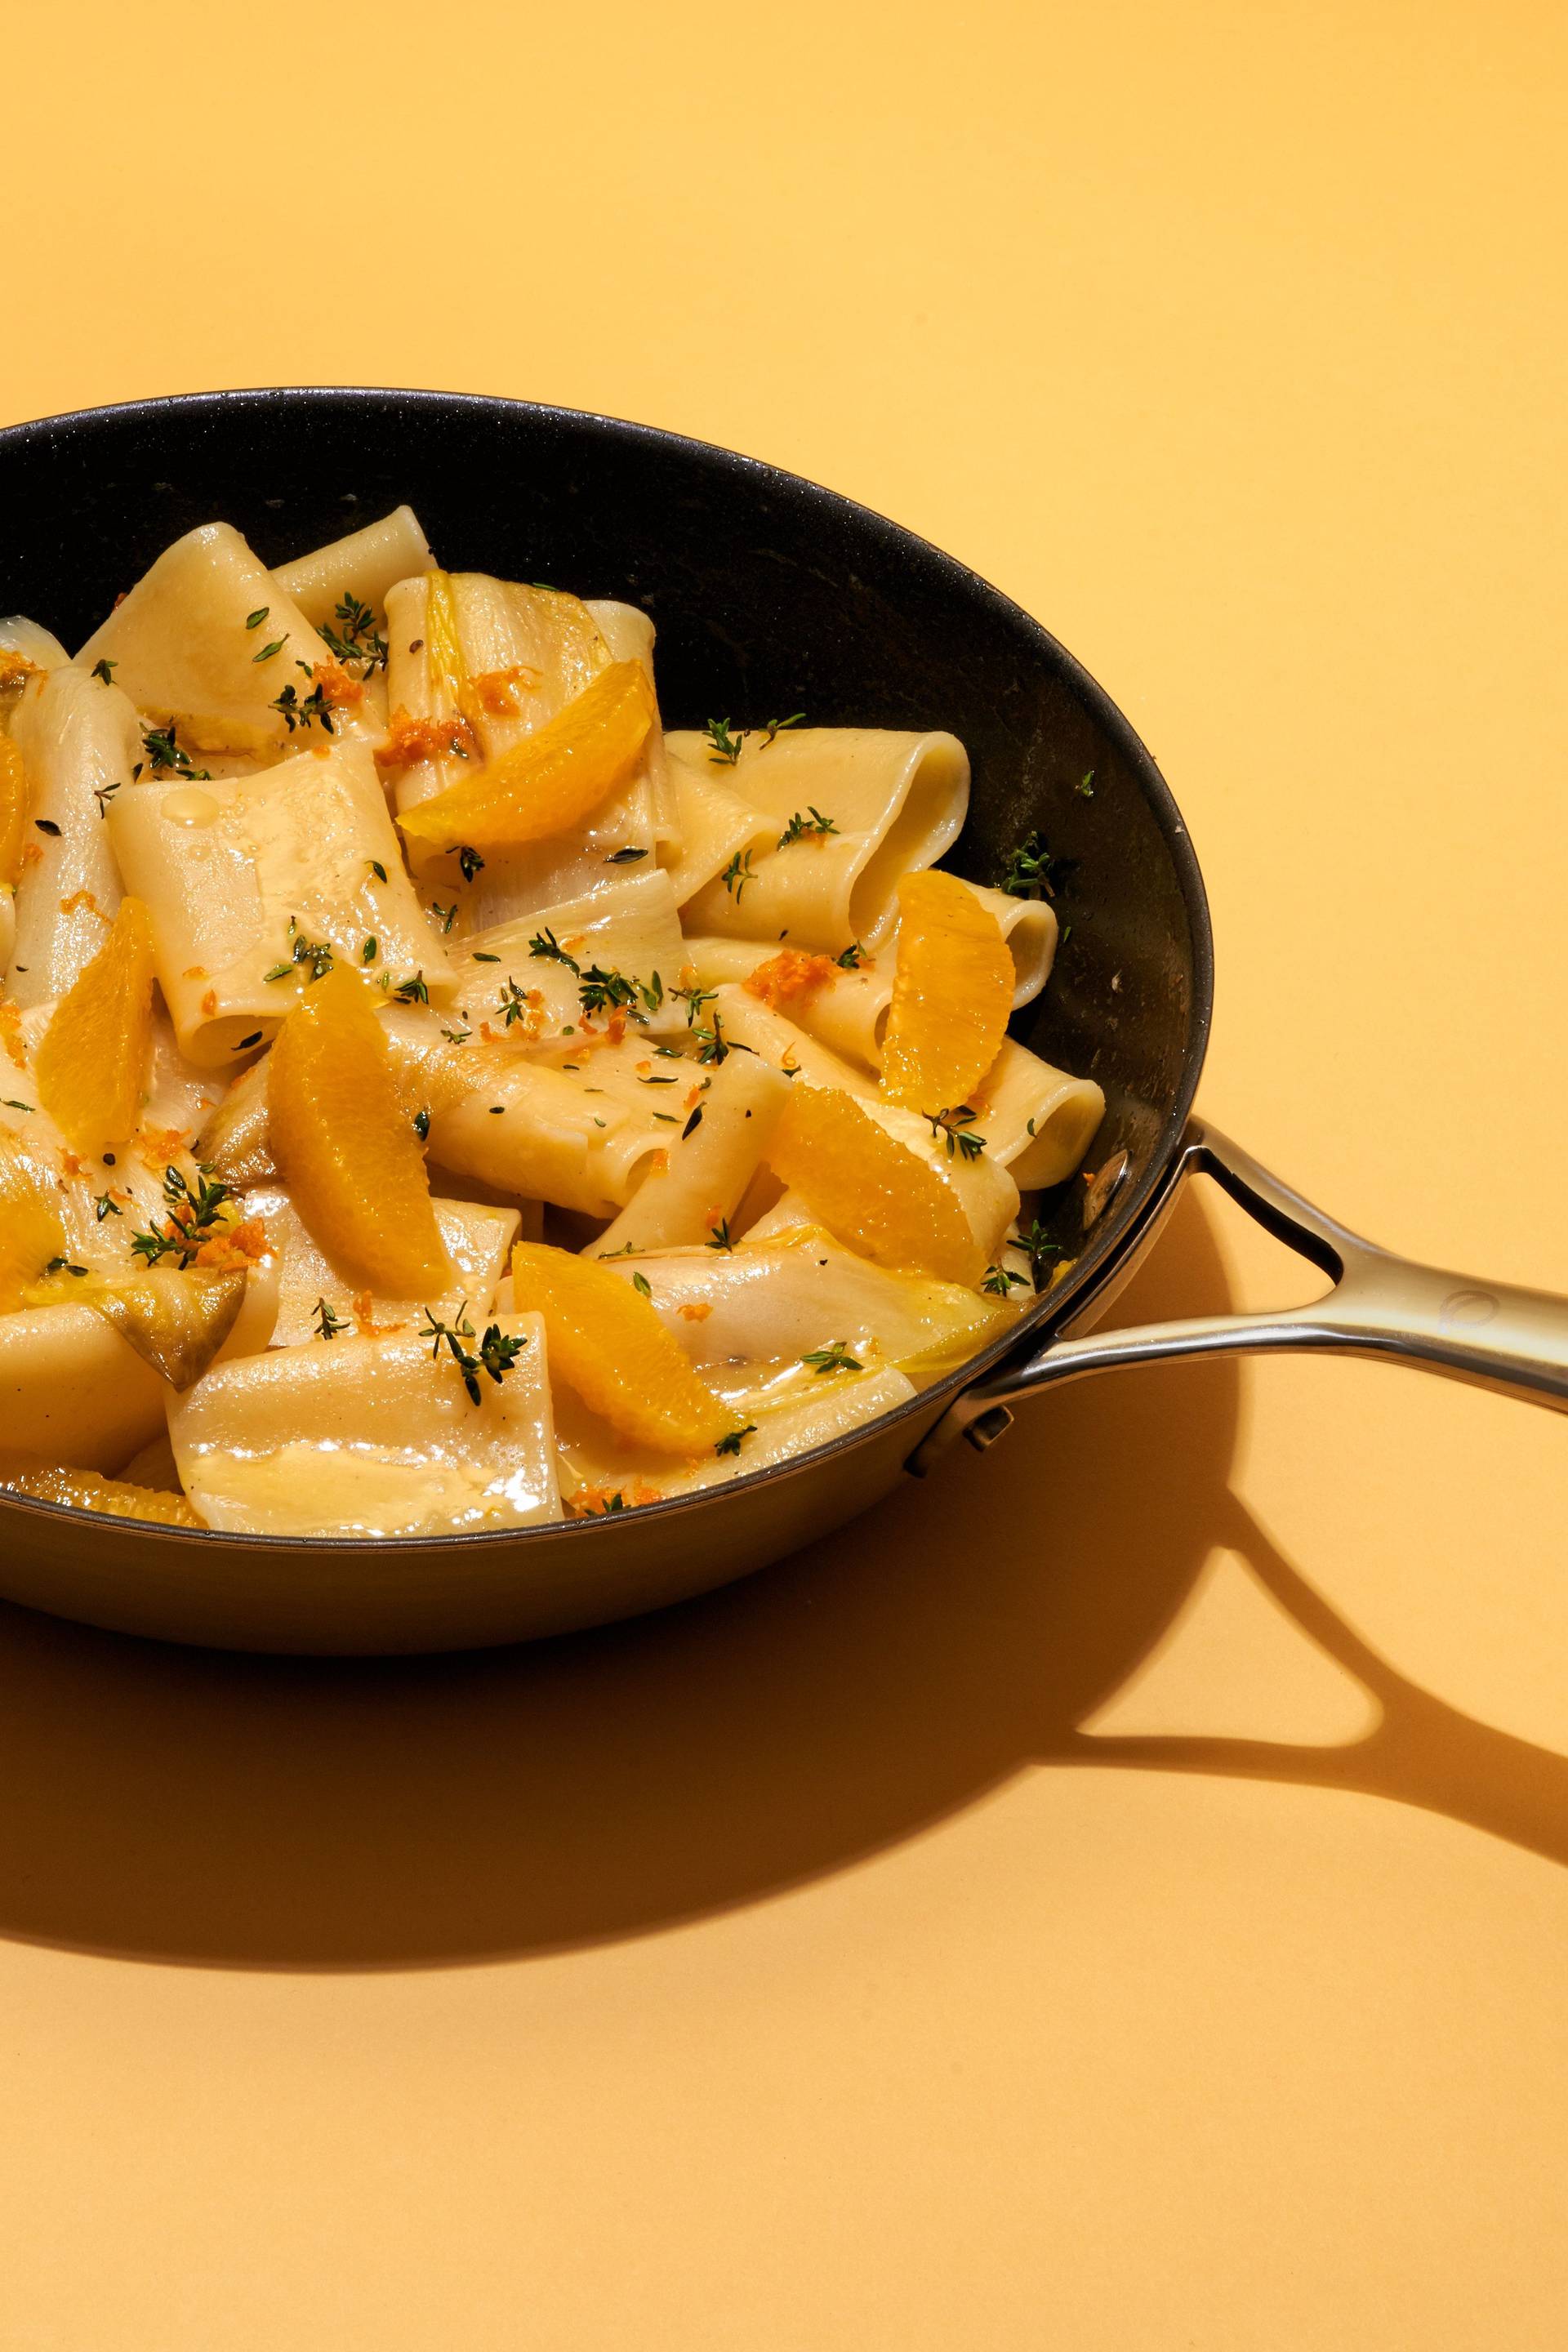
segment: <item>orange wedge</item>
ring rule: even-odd
[[[0,1135],[0,1312],[11,1312],[21,1305],[24,1286],[38,1279],[50,1261],[64,1253],[65,1244],[58,1186],[29,1157],[16,1138]]]
[[[845,1245],[893,1270],[930,1275],[973,1286],[984,1270],[984,1257],[958,1199],[926,1161],[890,1135],[848,1096],[798,1081],[768,1147],[768,1161],[785,1186],[801,1193],[826,1229]]]
[[[990,910],[956,877],[935,870],[904,876],[897,885],[900,912],[895,975],[884,1048],[882,1090],[885,1099],[928,1116],[963,1105],[994,1062],[1004,1042],[1016,982],[1014,966],[998,922]]]
[[[353,1284],[395,1298],[415,1298],[448,1288],[454,1277],[431,1205],[423,1148],[398,1095],[384,1036],[366,986],[340,966],[311,984],[283,1022],[268,1060],[268,1121],[272,1154],[307,1229],[340,1273]]]
[[[19,749],[8,735],[0,735],[0,884],[15,886],[22,872],[22,854],[26,840],[29,794],[27,782]]]
[[[502,853],[573,829],[584,823],[601,801],[633,772],[658,715],[652,690],[640,663],[613,662],[552,719],[475,773],[405,812],[397,820],[409,838],[437,851],[467,845],[483,853]]]
[[[151,920],[142,900],[126,897],[102,946],[59,1003],[36,1054],[36,1072],[41,1102],[74,1151],[93,1158],[132,1135],[140,1120],[153,1035],[153,950]]]
[[[663,1326],[652,1304],[605,1265],[543,1244],[518,1243],[511,1267],[516,1307],[539,1312],[544,1320],[550,1371],[623,1438],[662,1454],[690,1455],[705,1453],[741,1426],[740,1420],[700,1382],[679,1343]]]
[[[0,1490],[126,1518],[144,1520],[174,1527],[199,1528],[205,1524],[184,1496],[102,1477],[93,1473],[16,1454],[0,1453]]]

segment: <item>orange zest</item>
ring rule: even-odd
[[[998,1056],[1005,1034],[1016,982],[1012,961],[995,916],[955,877],[932,870],[904,876],[898,886],[900,914],[895,974],[884,1047],[882,1089],[885,1099],[927,1116],[963,1105]]]
[[[742,983],[747,992],[773,1010],[808,1003],[821,989],[834,979],[838,969],[833,958],[825,954],[785,949],[756,968]]]
[[[438,719],[416,719],[400,705],[390,719],[387,739],[375,751],[377,765],[385,770],[401,770],[440,756],[478,758],[478,741],[467,721],[458,714]]]
[[[27,840],[26,828],[30,794],[21,752],[9,735],[0,734],[0,883],[15,886],[23,871],[23,851]]]
[[[550,1372],[622,1437],[652,1452],[684,1456],[701,1454],[741,1426],[737,1417],[705,1387],[649,1301],[607,1266],[541,1244],[518,1243],[511,1261],[516,1309],[539,1312],[544,1320]]]
[[[984,1257],[956,1195],[924,1160],[889,1134],[852,1098],[836,1090],[797,1086],[779,1119],[766,1157],[785,1186],[801,1193],[827,1232],[848,1247],[893,1270],[933,1275],[944,1280],[973,1286],[984,1272]]]
[[[603,799],[634,772],[657,716],[653,693],[640,663],[612,663],[557,716],[468,777],[404,812],[397,822],[411,839],[438,851],[467,844],[482,852],[505,852],[573,829],[585,822]]]
[[[142,899],[125,898],[102,946],[62,999],[37,1051],[36,1070],[41,1102],[73,1150],[94,1158],[133,1134],[140,1117],[153,1034],[153,955],[151,919]]]
[[[664,1498],[660,1490],[638,1480],[626,1488],[584,1485],[563,1499],[565,1510],[570,1517],[583,1517],[601,1515],[655,1503]]]
[[[448,1287],[453,1274],[433,1210],[423,1148],[399,1099],[386,1044],[366,987],[340,966],[312,983],[286,1018],[270,1052],[268,1070],[268,1120],[272,1153],[308,1231],[344,1278],[393,1299],[416,1298]]]

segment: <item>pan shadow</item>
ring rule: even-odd
[[[0,1935],[110,1955],[250,1969],[364,1969],[462,1964],[552,1951],[648,1931],[778,1892],[903,1840],[1034,1764],[1221,1772],[1362,1790],[1443,1812],[1568,1862],[1568,1760],[1468,1719],[1404,1681],[1342,1624],[1229,1492],[1239,1405],[1237,1367],[1217,1361],[1083,1382],[1029,1410],[1009,1440],[981,1460],[967,1452],[832,1538],[750,1581],[636,1623],[509,1652],[395,1662],[271,1660],[163,1648],[0,1606]],[[1373,1734],[1342,1749],[1251,1741],[1092,1738],[1079,1731],[1160,1639],[1216,1546],[1240,1551],[1306,1633],[1368,1686],[1383,1708]],[[1203,1203],[1191,1193],[1110,1319],[1226,1310],[1226,1271]]]

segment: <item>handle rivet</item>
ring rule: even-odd
[[[1438,1320],[1443,1328],[1484,1326],[1493,1320],[1499,1311],[1500,1302],[1494,1295],[1479,1288],[1468,1287],[1455,1290],[1444,1299],[1439,1310]]]

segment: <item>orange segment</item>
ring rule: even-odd
[[[584,823],[602,799],[634,771],[657,715],[652,690],[640,663],[612,663],[552,720],[469,777],[405,812],[397,821],[410,838],[441,851],[467,844],[483,853],[503,852],[570,830]]]
[[[35,1057],[40,1100],[74,1151],[93,1158],[133,1134],[139,1122],[152,1042],[153,966],[152,927],[145,904],[130,896],[123,900],[104,943],[58,1004]]]
[[[29,792],[20,751],[9,736],[0,734],[0,883],[15,887],[22,872],[22,852],[26,842]]]
[[[999,925],[992,912],[957,877],[932,870],[902,877],[897,887],[900,910],[895,976],[884,1049],[882,1089],[885,1099],[928,1116],[963,1105],[994,1062],[1004,1042],[1015,986],[1015,969]]]
[[[778,1123],[767,1155],[773,1171],[788,1188],[800,1192],[827,1231],[848,1247],[894,1270],[931,1275],[973,1286],[984,1270],[984,1258],[959,1200],[924,1160],[900,1143],[846,1094],[798,1082]]]
[[[38,1278],[51,1260],[64,1253],[65,1244],[58,1186],[28,1156],[16,1139],[0,1135],[0,1312],[11,1312],[22,1304],[22,1288]]]
[[[200,1528],[205,1524],[184,1496],[144,1488],[121,1481],[105,1479],[97,1474],[16,1454],[0,1454],[0,1490],[126,1518],[150,1521],[174,1527]]]
[[[423,1149],[397,1092],[384,1036],[364,984],[339,966],[310,985],[282,1024],[268,1060],[269,1132],[273,1157],[309,1232],[347,1281],[393,1297],[414,1298],[450,1287],[452,1272],[432,1207]]]
[[[702,1454],[742,1425],[736,1416],[707,1390],[649,1301],[605,1265],[542,1244],[518,1243],[511,1261],[516,1307],[539,1312],[544,1320],[550,1370],[623,1438],[658,1453],[680,1455]]]

